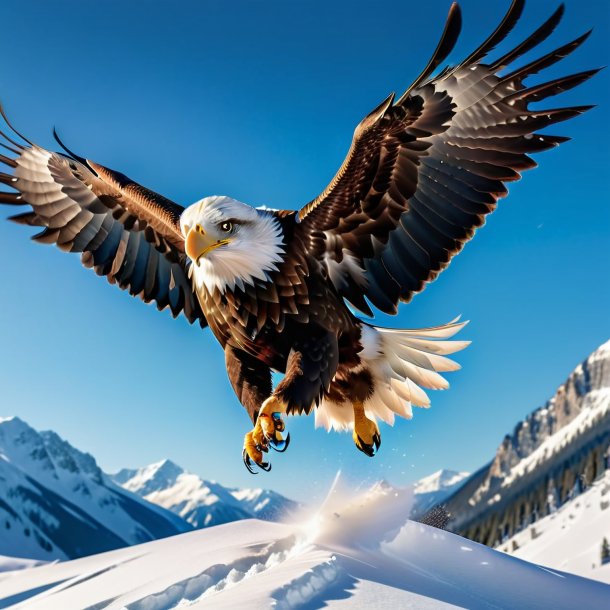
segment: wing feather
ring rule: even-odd
[[[17,192],[0,193],[0,203],[31,206],[31,210],[11,217],[17,223],[44,228],[32,238],[40,243],[55,244],[65,252],[80,252],[83,265],[106,277],[112,283],[147,302],[155,302],[159,310],[169,308],[174,318],[182,312],[191,323],[197,320],[203,327],[207,324],[188,278],[187,260],[179,224],[182,207],[132,181],[124,175],[70,153],[70,156],[50,152],[31,143],[13,129],[0,108],[9,129],[15,132],[15,139],[0,131],[0,137],[16,148],[4,145],[17,155],[14,159],[0,154],[0,163],[14,170],[12,174],[0,172],[0,181]],[[18,137],[28,144],[19,144]]]
[[[297,213],[299,239],[328,270],[328,276],[341,295],[369,315],[371,311],[365,298],[382,311],[394,314],[399,300],[408,301],[439,275],[494,210],[498,200],[508,194],[506,183],[519,180],[522,172],[537,165],[529,155],[555,147],[569,138],[535,133],[539,130],[583,113],[592,106],[578,106],[541,110],[528,107],[583,83],[599,70],[588,70],[525,87],[524,80],[570,54],[587,39],[589,32],[503,76],[498,73],[551,36],[565,11],[561,5],[539,28],[495,61],[486,64],[482,61],[514,28],[523,10],[525,0],[513,0],[503,20],[490,36],[462,62],[431,76],[452,50],[459,32],[462,17],[456,4],[451,7],[444,32],[430,62],[416,80],[396,102],[391,94],[357,126],[347,158],[327,188]],[[357,284],[352,279],[360,275],[362,280]]]

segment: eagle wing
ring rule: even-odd
[[[84,266],[93,268],[98,275],[103,275],[112,283],[147,302],[154,301],[159,311],[168,307],[175,318],[182,312],[191,324],[197,320],[202,327],[207,324],[188,277],[188,264],[179,222],[183,207],[143,187],[122,174],[77,156],[66,149],[67,155],[50,152],[30,142],[13,129],[2,111],[8,128],[16,132],[13,138],[0,130],[0,145],[15,156],[0,155],[0,162],[12,170],[12,174],[0,172],[0,181],[17,192],[0,192],[0,203],[12,205],[29,205],[32,209],[9,218],[17,223],[44,228],[32,238],[40,243],[55,244],[64,251],[81,253],[81,260]]]
[[[498,73],[547,38],[559,23],[563,13],[563,5],[527,39],[493,63],[480,62],[512,30],[522,11],[525,0],[513,0],[506,16],[490,37],[458,66],[443,69],[437,77],[429,76],[444,61],[456,42],[462,24],[458,5],[452,4],[442,37],[432,58],[415,83],[395,102],[393,93],[357,126],[348,156],[329,186],[314,200],[298,211],[297,240],[325,266],[328,276],[340,294],[364,313],[373,314],[364,297],[384,313],[396,313],[398,301],[408,301],[439,275],[495,208],[498,199],[507,195],[506,182],[518,180],[522,171],[537,166],[528,155],[554,147],[569,138],[534,133],[538,130],[586,111],[590,106],[540,110],[529,109],[529,105],[576,86],[598,71],[594,69],[526,88],[524,79],[551,65],[575,50],[591,32],[501,77]]]

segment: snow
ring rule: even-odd
[[[170,460],[166,459],[138,469],[124,469],[110,477],[127,490],[137,494],[148,501],[171,511],[178,515],[196,528],[213,526],[245,518],[258,518],[268,520],[278,520],[297,508],[298,504],[273,491],[260,489],[234,489],[225,487],[214,481],[206,481],[199,476],[188,472]]]
[[[442,469],[421,479],[414,484],[414,488],[415,499],[413,507],[413,516],[420,516],[442,502],[461,487],[466,482],[470,475],[468,472],[459,472],[447,469]]]
[[[196,609],[321,608],[339,609],[450,608],[489,609],[505,608],[566,610],[581,607],[593,610],[607,607],[610,585],[543,568],[443,531],[406,520],[413,500],[412,492],[379,486],[359,496],[335,485],[318,511],[302,514],[291,523],[274,523],[255,520],[239,521],[76,560],[0,574],[0,607],[33,610],[81,610],[85,608],[143,610]]]
[[[476,490],[468,485],[462,494],[459,490],[446,500],[449,512],[453,514],[452,527],[459,528],[466,523],[481,518],[499,505],[501,511],[512,502],[515,493],[522,493],[524,483],[533,489],[553,476],[559,464],[566,466],[579,459],[578,452],[603,450],[603,436],[610,427],[610,340],[592,353],[585,361],[578,365],[547,403],[534,411],[516,425],[512,433],[505,436],[492,461],[477,474]]]
[[[610,339],[604,343],[597,349],[595,350],[589,358],[589,362],[601,361],[610,359]]]
[[[152,492],[154,492],[174,484],[179,476],[185,472],[182,468],[170,460],[165,459],[136,470],[123,470],[113,476],[113,480],[121,480],[120,484],[126,489],[143,497]],[[130,473],[123,481],[121,475],[124,473]]]
[[[442,469],[421,479],[415,483],[414,490],[416,494],[419,494],[435,492],[449,488],[452,488],[465,479],[470,476],[470,472],[458,472],[446,469]]]
[[[92,456],[76,449],[52,431],[39,432],[17,417],[2,417],[0,423],[0,554],[43,560],[74,558],[89,553],[120,547],[190,530],[191,526],[171,512],[147,502],[116,485],[105,476]]]
[[[605,536],[610,543],[610,471],[606,471],[604,475],[584,492],[559,508],[556,512],[535,522],[499,546],[498,549],[517,557],[553,568],[599,580],[610,584],[610,564],[601,565],[600,554],[602,541]]]
[[[0,555],[0,572],[12,571],[29,568],[40,565],[44,565],[46,562],[38,560],[30,559],[26,559],[4,556],[6,555]]]

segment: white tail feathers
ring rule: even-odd
[[[448,340],[463,328],[468,322],[459,322],[459,317],[442,326],[419,329],[388,329],[363,324],[361,341],[363,348],[360,353],[362,364],[368,368],[373,378],[375,389],[373,394],[365,403],[365,411],[368,417],[374,420],[378,418],[391,425],[396,414],[408,419],[412,418],[412,406],[429,407],[430,401],[423,389],[446,389],[450,385],[439,373],[460,370],[460,365],[445,356],[461,350],[469,345],[470,341]],[[316,410],[316,426],[322,426],[328,429],[347,429],[353,426],[353,410],[350,404],[335,404],[324,398]]]

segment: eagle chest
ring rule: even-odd
[[[278,340],[285,323],[285,318],[280,303],[270,303],[260,295],[228,290],[224,292],[204,290],[200,296],[201,305],[211,330],[224,348],[228,344],[245,351],[271,365],[277,363],[277,357],[283,350]]]
[[[279,282],[271,282],[246,290],[224,291],[204,289],[199,296],[201,305],[211,330],[224,348],[228,344],[245,351],[258,358],[274,368],[281,369],[294,341],[307,336],[311,326],[321,327],[341,335],[349,325],[349,311],[332,294],[328,294],[328,288],[322,277],[316,278],[309,276],[307,285],[303,284],[300,291],[288,290]]]

